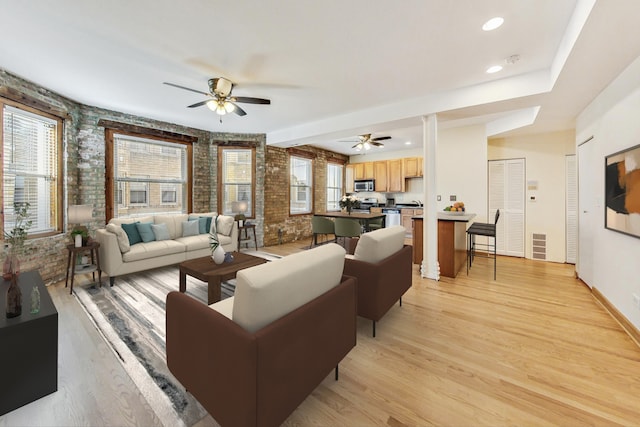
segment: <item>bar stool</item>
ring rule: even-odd
[[[487,257],[494,257],[494,280],[496,280],[497,245],[496,228],[500,213],[498,208],[495,215],[494,223],[482,223],[474,222],[467,230],[467,276],[472,265],[473,259],[475,256],[476,246],[480,246],[487,249]],[[476,243],[475,236],[484,236],[488,238],[488,243]],[[491,256],[491,249],[493,249],[493,255]],[[492,245],[489,239],[493,239]]]

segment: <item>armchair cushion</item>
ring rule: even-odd
[[[353,258],[354,259],[371,263],[376,263],[399,251],[403,247],[406,233],[405,228],[400,225],[389,227],[362,234],[359,239],[356,246]]]
[[[338,245],[332,243],[299,253],[271,262],[237,272],[236,287],[232,315],[232,320],[249,332],[254,332],[269,324],[331,289],[340,283],[344,268],[345,250]]]

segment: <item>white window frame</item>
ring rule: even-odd
[[[328,211],[340,211],[339,201],[343,194],[343,179],[344,167],[342,164],[327,162],[327,181],[326,186],[327,190],[326,209]],[[338,185],[331,185],[336,184]]]
[[[290,215],[307,214],[312,213],[313,207],[313,159],[291,154],[289,157],[290,195]],[[303,176],[302,180],[298,179]]]

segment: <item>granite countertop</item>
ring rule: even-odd
[[[438,220],[453,221],[463,222],[467,222],[474,218],[476,215],[475,213],[471,213],[463,212],[459,214],[454,213],[442,212],[438,212],[437,217]],[[423,215],[412,216],[412,219],[418,219],[423,220]]]

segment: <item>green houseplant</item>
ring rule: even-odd
[[[30,204],[27,202],[14,202],[15,223],[14,227],[10,232],[4,231],[4,238],[5,244],[10,244],[6,258],[3,265],[3,277],[6,281],[11,279],[12,274],[19,274],[19,264],[18,255],[23,253],[24,243],[27,238],[28,232],[32,225],[32,220],[28,220]]]

